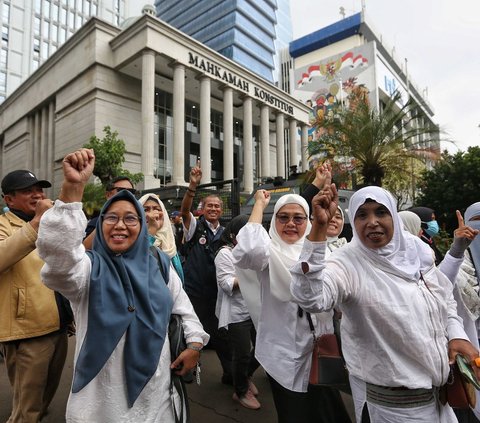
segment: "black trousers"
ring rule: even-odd
[[[216,352],[222,366],[224,377],[231,380],[232,378],[232,358],[231,349],[229,343],[227,331],[223,329],[221,330],[218,329],[218,319],[215,314],[216,299],[209,299],[189,296],[190,300],[199,319],[202,324],[204,329],[210,336],[209,344]]]
[[[268,375],[271,387],[278,418],[278,423],[352,423],[341,398],[340,393],[336,390],[329,388],[309,385],[307,393],[303,393],[291,391],[285,388]]]
[[[249,386],[249,379],[253,374],[255,370],[260,366],[254,356],[255,352],[254,347],[255,343],[256,333],[252,320],[248,319],[247,321],[228,324],[228,337],[232,351],[232,371],[234,388],[236,393],[239,397],[245,395]]]

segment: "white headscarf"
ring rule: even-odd
[[[383,188],[372,186],[363,188],[356,192],[350,199],[348,213],[352,223],[353,237],[351,243],[352,247],[356,247],[373,262],[387,272],[398,275],[409,280],[418,280],[421,270],[425,270],[433,265],[433,257],[429,246],[421,241],[418,237],[412,235],[403,229],[403,224],[398,214],[395,200],[391,194]],[[385,206],[389,211],[393,220],[393,227],[394,231],[392,239],[386,246],[376,249],[371,249],[365,246],[361,241],[355,227],[355,215],[360,206],[364,204],[368,198]]]
[[[476,202],[468,207],[465,212],[465,224],[471,227],[471,228],[480,230],[480,220],[472,220],[472,218],[480,216],[480,202]],[[476,271],[477,277],[480,283],[480,235],[478,235],[472,242],[469,247],[470,251]]]
[[[337,235],[333,237],[328,237],[327,235],[327,245],[329,250],[332,251],[335,249],[339,248],[347,244],[347,239],[343,237],[339,239],[339,234],[343,231],[345,220],[343,211],[339,205],[338,207],[338,211],[340,212],[342,219],[342,223]]]
[[[311,224],[307,218],[307,227],[303,236],[293,244],[289,244],[282,240],[276,229],[276,216],[279,210],[284,206],[288,204],[297,204],[302,207],[307,217],[309,216],[309,206],[305,199],[299,195],[295,194],[288,194],[281,197],[275,204],[273,215],[271,220],[269,233],[271,240],[269,262],[270,288],[272,294],[281,301],[290,301],[292,298],[290,292],[291,275],[289,269],[298,261],[306,235],[310,232]]]
[[[158,203],[162,209],[164,218],[162,227],[158,229],[155,235],[155,239],[154,245],[161,249],[164,252],[171,258],[175,256],[177,253],[173,231],[171,224],[169,220],[169,216],[167,211],[163,203],[157,195],[152,193],[149,193],[142,196],[138,201],[143,205],[150,199]]]
[[[419,235],[421,228],[421,220],[419,216],[415,213],[407,210],[408,211],[403,211],[399,212],[399,215],[404,225],[405,230],[406,230],[410,233],[415,236],[419,236]]]

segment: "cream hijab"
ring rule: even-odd
[[[270,287],[271,292],[278,300],[286,302],[292,299],[290,292],[291,275],[289,269],[298,261],[306,235],[310,232],[311,224],[307,218],[307,225],[305,233],[298,241],[293,244],[289,244],[282,240],[276,229],[276,216],[279,210],[284,206],[288,204],[297,204],[302,207],[307,217],[309,216],[309,206],[305,199],[299,195],[295,194],[288,194],[281,197],[275,205],[270,227],[269,233],[271,240],[269,255],[269,265]]]
[[[339,236],[343,230],[345,222],[344,214],[342,209],[338,205],[338,211],[340,212],[342,219],[342,224],[338,232],[338,235],[331,237],[327,236],[327,246],[329,250],[330,251],[334,251],[333,250],[341,247],[347,244],[347,239],[343,237],[339,239]]]
[[[413,212],[406,210],[408,211],[403,211],[399,212],[399,215],[404,225],[405,230],[406,230],[410,233],[415,236],[419,236],[419,234],[421,230],[421,220],[419,216]]]
[[[420,240],[419,236],[414,236],[405,230],[396,208],[396,202],[392,195],[384,189],[374,186],[363,188],[353,194],[350,200],[348,214],[349,212],[350,222],[353,222],[353,237],[351,243],[352,247],[358,248],[376,266],[380,267],[387,272],[404,278],[408,280],[417,280],[420,276],[420,271],[425,270],[433,265],[433,257],[429,246]],[[371,249],[365,246],[361,241],[355,227],[355,215],[360,206],[364,204],[368,198],[385,206],[389,211],[393,219],[394,233],[392,239],[386,246],[376,249]]]
[[[157,195],[152,193],[149,193],[142,196],[138,201],[143,205],[149,200],[157,202],[160,206],[162,208],[164,219],[162,227],[159,228],[155,235],[155,239],[154,245],[161,249],[164,252],[171,258],[175,256],[177,253],[173,231],[169,220],[169,216],[167,211],[163,203]]]

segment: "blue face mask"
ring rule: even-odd
[[[431,237],[432,237],[436,236],[439,232],[439,226],[436,220],[431,220],[433,221],[427,222],[426,221],[427,227],[425,230],[426,233]]]

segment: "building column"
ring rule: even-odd
[[[244,191],[250,193],[253,191],[253,140],[252,117],[252,98],[246,96],[243,99],[243,148],[244,164],[243,181]]]
[[[200,160],[202,171],[202,183],[207,184],[211,182],[212,167],[211,164],[211,91],[211,81],[209,77],[205,76],[201,76],[200,78]]]
[[[41,124],[40,143],[37,145],[39,149],[38,155],[40,164],[39,169],[37,176],[38,177],[43,179],[47,179],[48,166],[45,165],[50,162],[48,162],[48,106],[46,106],[41,109]]]
[[[269,134],[269,107],[264,104],[261,106],[260,119],[260,127],[261,149],[261,171],[260,176],[263,178],[271,176],[270,173],[270,167]]]
[[[55,136],[54,131],[55,121],[54,123],[55,118],[54,113],[55,115],[55,105],[53,100],[49,104],[49,108],[48,131],[48,146],[47,163],[49,163],[47,173],[47,178],[53,185],[54,174],[55,152]]]
[[[308,171],[308,150],[307,152],[308,144],[308,126],[304,123],[301,127],[301,150],[302,172],[304,172]]]
[[[224,87],[223,92],[223,179],[228,180],[233,179],[234,175],[233,163],[234,161],[233,138],[233,89],[230,87]]]
[[[284,121],[284,117],[283,113],[278,112],[276,115],[276,159],[277,163],[276,176],[280,176],[285,178],[285,152]]]
[[[155,155],[154,118],[155,80],[155,51],[147,50],[142,53],[142,90],[141,107],[142,127],[141,161],[142,171],[144,175],[144,183],[143,188],[148,189],[161,186],[159,180],[154,177],[154,159]]]
[[[299,171],[298,167],[297,150],[297,127],[296,120],[292,118],[291,118],[289,122],[289,141],[290,139],[289,148],[289,153],[290,159],[289,164],[289,168],[290,170],[292,166],[297,166],[297,172]]]
[[[185,185],[185,102],[185,67],[181,64],[176,63],[173,67],[174,71],[173,76],[173,166],[172,185]]]

